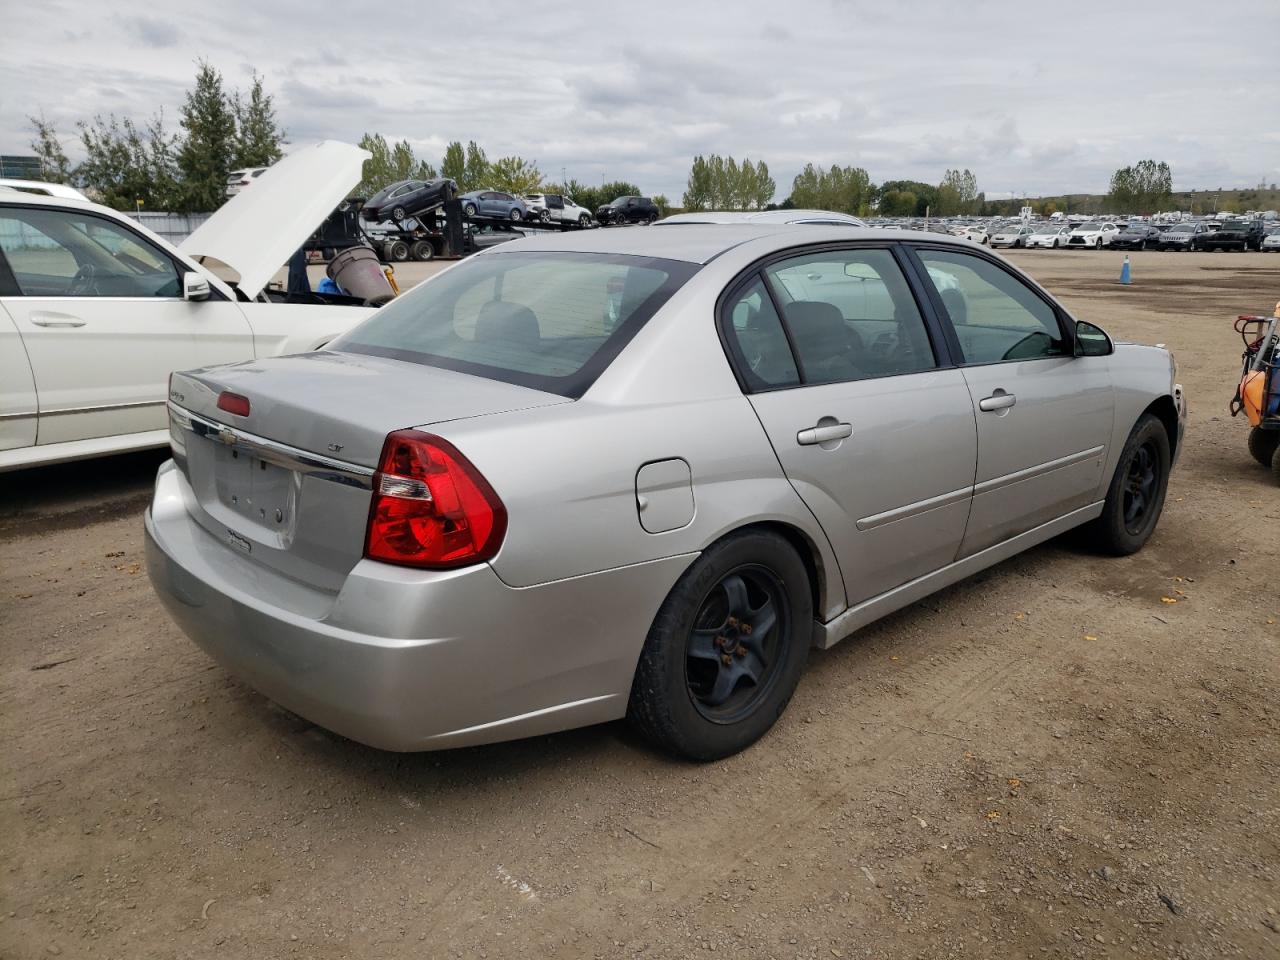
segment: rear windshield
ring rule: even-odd
[[[377,311],[372,317],[329,345],[329,349],[387,357],[451,369],[573,397],[581,396],[642,326],[699,267],[694,263],[633,256],[540,251],[489,254],[468,260]]]

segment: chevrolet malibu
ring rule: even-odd
[[[692,759],[720,758],[748,746],[777,722],[798,684],[810,647],[829,647],[875,619],[1074,527],[1104,553],[1132,554],[1153,535],[1181,439],[1186,408],[1168,351],[1114,341],[1000,258],[967,241],[916,232],[790,225],[689,225],[676,230],[548,235],[501,244],[437,275],[317,352],[174,374],[169,390],[172,460],[161,467],[145,519],[148,572],[165,607],[185,632],[223,666],[287,708],[348,737],[389,750],[427,750],[510,739],[626,717],[659,747]]]

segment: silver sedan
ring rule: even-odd
[[[1171,355],[1162,348],[1115,343],[1002,259],[969,242],[916,232],[794,225],[689,225],[674,229],[551,235],[507,243],[449,268],[318,352],[174,374],[169,390],[173,460],[162,467],[146,520],[148,568],[157,593],[182,630],[229,670],[287,708],[354,739],[392,750],[429,750],[533,735],[625,717],[663,749],[698,760],[725,756],[752,743],[778,720],[799,681],[810,647],[829,647],[877,618],[1076,526],[1104,553],[1136,552],[1156,528],[1186,414]]]

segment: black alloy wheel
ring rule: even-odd
[[[1148,440],[1137,447],[1129,464],[1123,488],[1123,512],[1125,531],[1136,537],[1146,525],[1151,511],[1156,505],[1156,493],[1159,488],[1161,465],[1154,440]]]
[[[732,570],[719,581],[703,600],[686,643],[686,685],[695,707],[703,717],[717,723],[734,723],[751,713],[770,690],[791,639],[789,635],[789,612],[785,589],[776,574],[763,566],[748,565]]]

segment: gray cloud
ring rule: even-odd
[[[1149,156],[1170,162],[1178,188],[1212,188],[1280,179],[1280,116],[1264,78],[1273,69],[1263,45],[1241,42],[1240,23],[1255,37],[1280,35],[1280,6],[1272,0],[1240,0],[1227,15],[1196,0],[1168,0],[1158,4],[1041,6],[1013,0],[972,4],[927,0],[901,5],[795,0],[782,10],[773,2],[742,0],[732,7],[661,0],[609,4],[606,15],[584,18],[579,5],[552,0],[411,5],[373,25],[350,3],[228,0],[217,8],[183,4],[159,20],[151,3],[119,0],[108,14],[95,14],[66,0],[8,10],[0,79],[0,151],[23,152],[30,137],[26,116],[41,111],[57,124],[75,158],[75,120],[110,111],[143,119],[162,107],[172,123],[201,56],[223,70],[228,86],[246,86],[254,70],[264,75],[293,143],[328,137],[355,141],[367,130],[406,140],[435,163],[449,139],[478,140],[493,157],[514,153],[587,182],[625,177],[648,191],[679,197],[693,154],[715,152],[767,160],[782,195],[805,162],[863,165],[875,180],[906,177],[937,183],[947,167],[970,167],[988,194],[1103,191],[1114,168]],[[49,22],[73,23],[68,31],[50,32]]]

